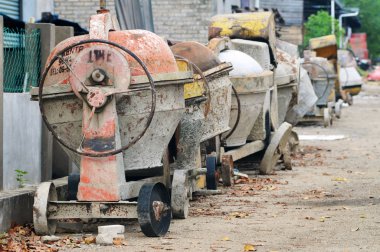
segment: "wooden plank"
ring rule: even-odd
[[[236,149],[223,153],[223,156],[231,155],[233,159],[233,161],[236,161],[243,158],[255,153],[256,153],[264,149],[265,145],[263,141],[253,141],[255,142],[248,143]]]

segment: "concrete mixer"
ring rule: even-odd
[[[80,168],[80,179],[75,200],[58,200],[53,182],[44,182],[37,189],[33,212],[35,230],[39,234],[54,234],[57,220],[77,218],[137,218],[143,233],[148,236],[162,236],[168,231],[172,214],[168,189],[170,178],[170,171],[163,169],[162,162],[163,154],[185,111],[184,84],[193,82],[193,74],[189,67],[179,70],[173,54],[164,40],[151,32],[140,30],[120,30],[117,23],[107,10],[101,9],[98,13],[90,18],[89,34],[70,38],[58,44],[49,56],[38,91],[32,89],[32,95],[38,99],[43,120],[53,135],[65,148],[75,164]]]

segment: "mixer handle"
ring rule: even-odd
[[[235,95],[237,100],[238,110],[237,118],[234,125],[227,135],[221,140],[224,141],[230,137],[233,134],[237,127],[240,121],[241,111],[241,104],[239,96],[237,91],[233,85],[232,86],[232,91],[233,91]]]
[[[147,130],[149,128],[155,113],[156,103],[156,91],[154,81],[146,66],[138,56],[128,49],[116,43],[110,41],[99,39],[88,39],[73,44],[67,47],[60,51],[54,56],[45,69],[40,82],[39,91],[38,95],[40,111],[44,122],[48,129],[56,140],[65,147],[73,152],[83,156],[94,157],[105,157],[115,155],[124,151],[128,149],[143,137]],[[119,49],[130,55],[133,59],[137,61],[144,71],[149,81],[150,88],[142,89],[129,89],[122,92],[114,92],[117,93],[128,93],[137,92],[148,89],[151,91],[151,107],[149,115],[146,123],[144,128],[142,132],[130,142],[126,145],[120,148],[115,150],[95,153],[93,152],[84,152],[75,148],[74,148],[61,139],[54,130],[52,126],[49,122],[45,114],[45,110],[43,104],[43,91],[44,83],[49,72],[52,67],[57,60],[61,59],[65,52],[77,46],[90,43],[107,44]],[[71,68],[68,69],[73,73]]]
[[[327,91],[328,91],[329,85],[330,85],[329,74],[325,68],[321,65],[317,63],[311,61],[307,61],[300,64],[305,65],[314,65],[318,67],[324,72],[325,78],[327,80],[327,84],[321,96],[317,98],[319,99],[318,100],[325,96]]]

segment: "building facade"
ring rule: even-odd
[[[99,0],[54,0],[54,9],[53,13],[58,14],[60,19],[63,19],[78,23],[82,28],[88,29],[88,22],[90,16],[96,14],[96,12],[99,8]],[[107,6],[111,13],[116,15],[115,8],[115,0],[106,0]]]

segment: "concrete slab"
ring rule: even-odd
[[[125,231],[125,226],[121,225],[108,225],[104,226],[98,226],[98,233],[101,234],[109,233],[116,234],[123,234]]]

